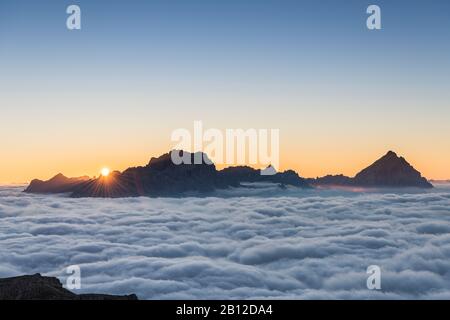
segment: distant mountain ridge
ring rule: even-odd
[[[430,188],[434,187],[428,181],[403,158],[391,151],[360,172],[353,178],[342,175],[329,175],[321,178],[311,179],[302,178],[294,171],[275,172],[271,166],[263,170],[259,170],[246,166],[229,167],[222,170],[217,170],[214,164],[210,162],[206,154],[201,153],[191,153],[184,151],[174,150],[157,158],[152,158],[146,166],[128,168],[122,172],[114,171],[109,176],[90,179],[88,177],[68,178],[60,174],[47,181],[33,180],[24,192],[33,193],[70,193],[72,197],[104,197],[108,198],[141,196],[158,197],[170,197],[202,195],[214,192],[215,190],[241,186],[244,182],[269,182],[278,184],[282,189],[288,185],[303,188],[310,188],[314,186],[350,186],[373,187],[407,187]],[[192,164],[174,164],[171,157],[171,152],[179,152],[187,158],[190,157]],[[205,159],[199,164],[193,164],[195,159]],[[270,175],[265,173],[275,173]]]
[[[87,181],[90,179],[88,176],[85,176],[73,178],[69,178],[60,173],[55,176],[49,180],[45,181],[40,180],[36,179],[32,180],[30,184],[24,192],[32,192],[35,190],[39,190],[39,193],[61,193],[70,192],[71,190],[82,182]]]
[[[247,167],[230,167],[220,171],[209,161],[206,154],[200,153],[192,153],[174,150],[157,158],[152,158],[146,166],[129,168],[122,172],[114,171],[107,177],[101,177],[94,179],[84,180],[73,182],[66,179],[57,179],[53,178],[46,182],[32,182],[25,191],[31,193],[59,193],[68,192],[73,197],[129,197],[142,196],[159,197],[166,196],[173,197],[191,195],[202,195],[211,193],[218,189],[225,189],[231,187],[237,187],[244,182],[271,182],[280,184],[280,187],[291,185],[302,188],[310,188],[309,184],[295,172],[291,170],[284,172],[276,172],[272,175],[262,175],[260,170]],[[191,164],[174,164],[171,157],[171,152],[179,152],[183,155],[191,158]],[[199,164],[194,164],[194,158],[206,159]],[[62,182],[60,188],[54,185],[55,180]]]
[[[320,186],[332,185],[339,186],[379,187],[407,187],[432,188],[433,186],[426,178],[422,177],[421,173],[408,163],[403,157],[399,157],[395,152],[389,151],[388,153],[363,170],[356,174],[354,178],[352,178],[342,175],[337,175],[333,176],[329,175],[324,177],[306,180],[313,185]]]

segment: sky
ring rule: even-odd
[[[450,179],[450,4],[447,0],[417,1],[350,0],[346,1],[235,0],[219,1],[191,0],[150,1],[52,0],[42,1],[0,0],[0,184],[27,182],[34,178],[46,179],[61,171],[68,176],[97,175],[103,166],[121,170],[133,166],[146,164],[151,157],[167,152],[172,147],[171,134],[177,128],[193,129],[194,120],[201,120],[206,128],[280,129],[280,169],[292,168],[307,177],[341,173],[352,176],[391,149],[402,155],[429,179]],[[366,26],[367,8],[372,3],[381,7],[382,30],[369,31]],[[68,30],[66,8],[73,3],[81,7],[82,30]]]

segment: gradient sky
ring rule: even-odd
[[[60,171],[69,176],[96,175],[103,166],[121,170],[129,166],[146,164],[150,157],[166,152],[173,145],[169,136],[175,128],[193,128],[193,120],[202,120],[206,128],[279,128],[281,140],[281,168],[295,168],[303,177],[342,173],[352,175],[391,149],[404,156],[428,178],[443,179],[450,178],[450,0],[335,1],[241,0],[214,1],[198,0],[125,1],[99,0],[44,1],[0,0],[0,183],[25,182],[33,178],[48,178]],[[369,31],[366,27],[366,9],[371,3],[381,6],[383,31]],[[82,12],[82,31],[69,31],[66,27],[66,7],[71,4],[80,5]]]

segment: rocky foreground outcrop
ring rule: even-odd
[[[426,178],[422,177],[421,173],[408,163],[403,157],[399,157],[395,152],[389,151],[388,153],[376,161],[371,165],[361,171],[352,178],[342,175],[327,176],[314,179],[308,179],[308,182],[317,186],[347,186],[370,187],[374,187],[378,188],[383,187],[389,187],[393,188],[404,187],[429,188],[433,188],[433,186]]]
[[[59,280],[53,277],[45,277],[38,274],[33,275],[27,275],[9,278],[0,279],[0,300],[138,300],[137,296],[134,294],[122,296],[99,294],[80,294],[78,295],[64,288]]]

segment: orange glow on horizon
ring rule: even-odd
[[[403,156],[407,161],[427,179],[446,180],[450,178],[450,169],[446,162],[450,155],[442,151],[423,150],[410,152],[406,148],[380,147],[368,152],[346,149],[337,151],[331,150],[321,150],[294,148],[296,147],[288,144],[285,148],[281,148],[279,172],[289,169],[295,170],[301,177],[312,178],[329,174],[342,174],[352,177],[361,170],[366,167],[385,154],[388,150],[393,149],[399,156]],[[116,150],[94,155],[90,152],[84,157],[59,156],[58,154],[54,157],[40,153],[35,156],[33,162],[29,162],[26,157],[18,157],[18,160],[6,159],[0,169],[0,184],[28,183],[33,179],[48,180],[60,172],[69,177],[77,177],[86,175],[91,176],[99,176],[98,162],[108,163],[109,167],[105,167],[100,170],[101,176],[106,177],[112,175],[109,168],[113,167],[120,171],[136,166],[145,166],[149,161],[151,157],[157,157],[168,151],[163,148],[157,150],[147,150],[143,152],[136,150],[132,153],[125,154]],[[216,164],[216,168],[220,170],[230,165]],[[258,169],[267,165],[249,165]]]

